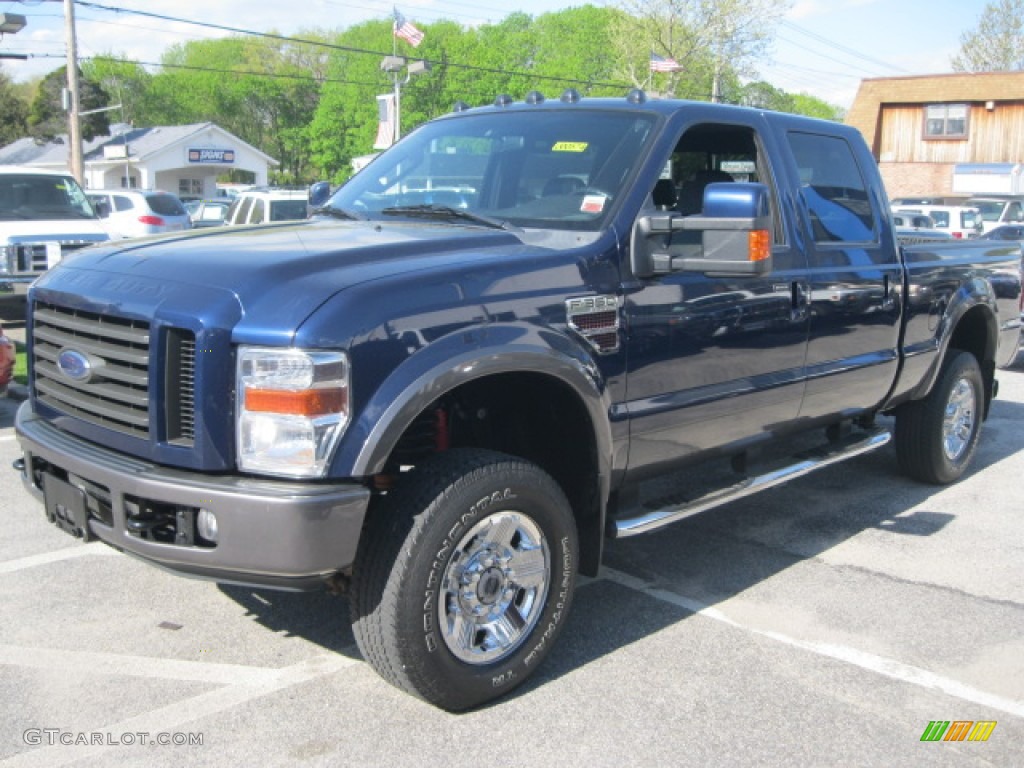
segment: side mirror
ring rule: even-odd
[[[327,202],[331,195],[330,187],[330,183],[326,181],[321,181],[313,184],[309,187],[308,196],[308,203],[311,208],[318,208],[323,206]]]
[[[639,278],[681,271],[688,271],[732,275],[758,275],[770,272],[772,268],[772,224],[769,189],[762,183],[710,183],[704,190],[703,214],[685,217],[675,211],[641,216],[634,226],[631,253],[631,263],[634,274]]]

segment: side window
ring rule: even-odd
[[[661,208],[670,207],[687,216],[702,213],[705,189],[710,183],[755,182],[767,185],[772,192],[773,238],[776,244],[782,243],[784,239],[767,158],[753,129],[745,126],[714,124],[700,124],[690,128],[682,135],[658,183],[652,193],[652,203]]]
[[[243,224],[247,223],[247,215],[252,203],[252,197],[238,197],[232,205],[233,210],[233,214],[231,218],[231,223],[236,224]]]
[[[1024,220],[1024,209],[1019,202],[1011,202],[1008,207],[1006,220],[1010,222],[1019,222]]]
[[[253,224],[260,224],[264,222],[265,218],[265,207],[263,199],[255,199],[248,219],[248,223]]]
[[[837,137],[814,134],[793,132],[787,136],[799,175],[801,195],[809,215],[812,234],[816,242],[870,242],[876,240],[874,215],[872,211],[866,185],[851,148],[845,140]]]
[[[122,211],[131,210],[133,206],[131,199],[125,196],[117,195],[113,195],[114,209],[117,211]]]

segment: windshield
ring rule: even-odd
[[[652,136],[653,116],[603,111],[597,120],[595,111],[537,111],[464,116],[428,123],[374,161],[338,191],[328,205],[370,219],[423,218],[423,206],[461,210],[484,218],[523,227],[587,230],[602,229],[615,199],[626,190]],[[471,218],[445,216],[437,219],[465,225]]]
[[[994,222],[999,221],[1002,213],[1007,204],[1007,201],[981,200],[969,200],[967,204],[980,210],[981,218],[985,221]]]
[[[64,176],[23,174],[0,174],[0,220],[44,220],[95,219],[96,215],[85,194],[73,178]]]

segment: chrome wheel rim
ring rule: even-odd
[[[943,449],[947,459],[954,462],[959,460],[967,451],[975,425],[977,406],[977,397],[972,383],[965,378],[960,378],[955,383],[946,406],[943,423]]]
[[[517,512],[503,511],[488,515],[463,536],[445,568],[438,607],[441,634],[448,649],[461,661],[477,665],[497,662],[514,652],[538,623],[546,600],[550,579],[551,559],[549,547],[541,530],[531,519]]]

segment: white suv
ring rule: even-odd
[[[305,189],[252,188],[239,193],[232,202],[223,222],[229,225],[251,225],[292,220],[300,220],[308,218],[309,212],[307,202],[308,194]]]
[[[89,199],[113,238],[130,238],[191,229],[191,220],[181,201],[174,195],[166,192],[123,189],[100,189],[87,191]]]

